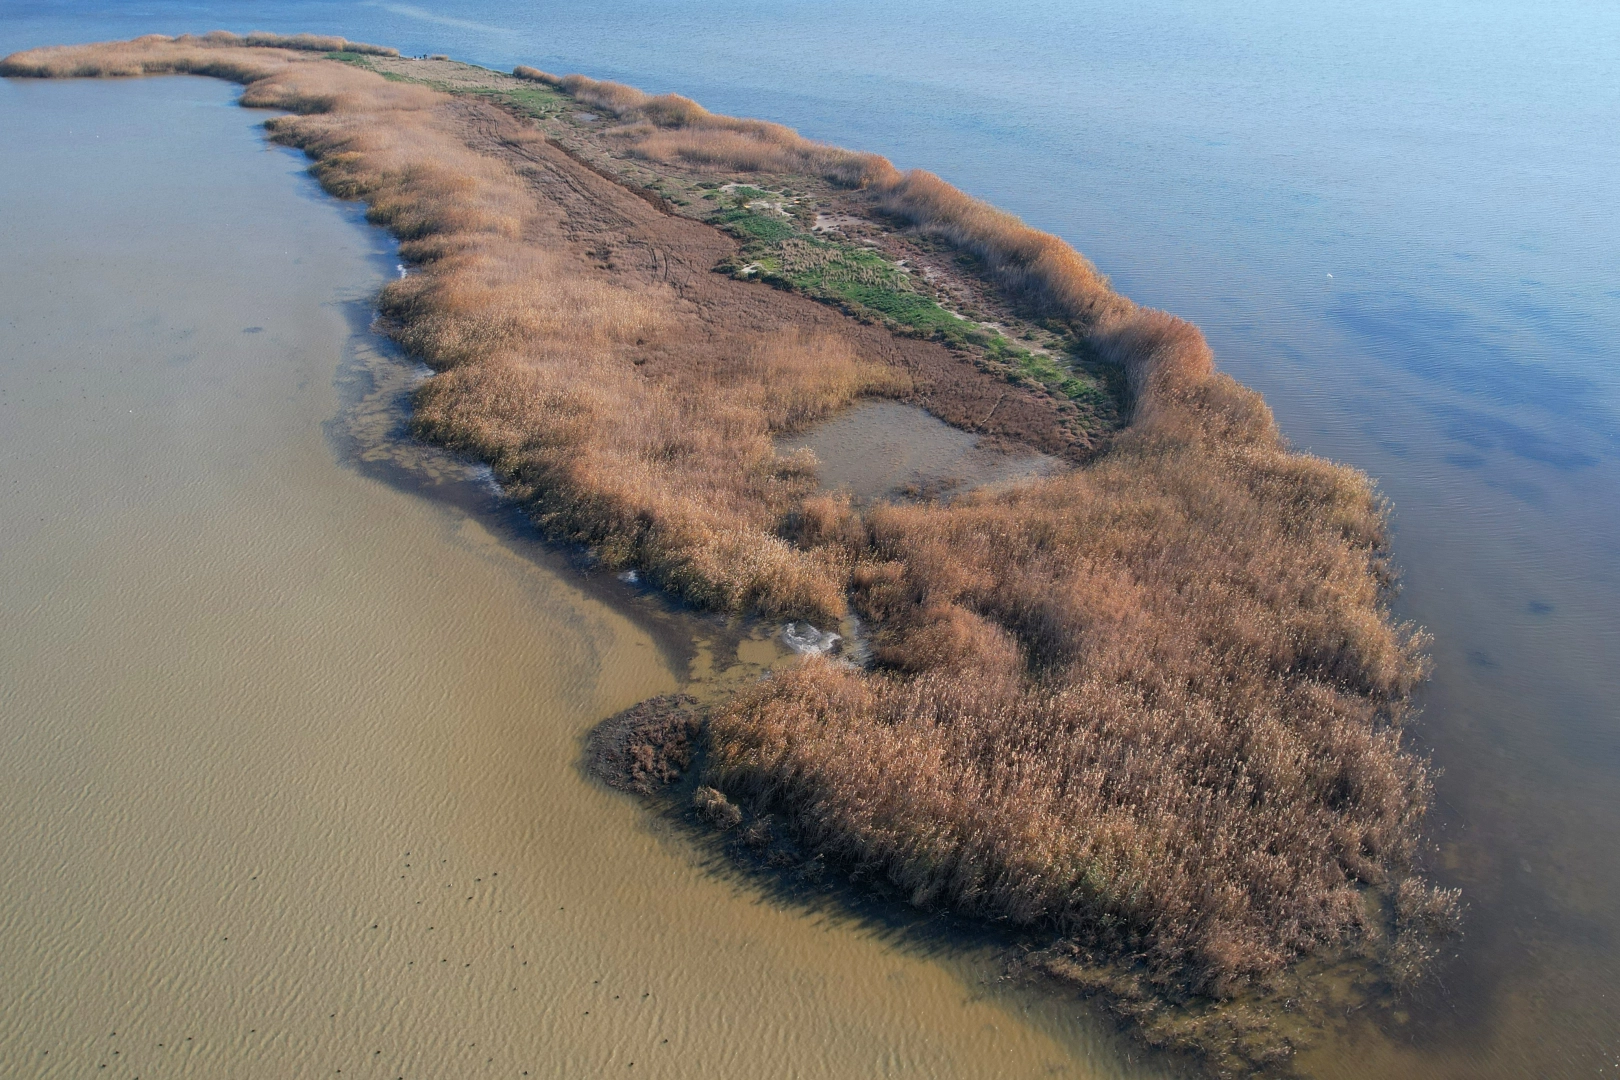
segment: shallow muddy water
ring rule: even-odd
[[[723,646],[723,628],[668,611],[609,576],[586,576],[500,511],[481,473],[400,439],[401,401],[416,373],[366,332],[370,296],[395,267],[383,237],[315,188],[297,155],[267,146],[230,86],[200,79],[0,85],[0,603],[0,1075],[41,1077],[570,1076],[760,1077],[1134,1075],[1125,1050],[1064,1004],[997,987],[994,956],[934,925],[869,917],[737,877],[685,832],[580,772],[581,738],[603,716],[704,673],[782,660],[760,633],[739,650]]]
[[[816,454],[818,479],[824,487],[846,491],[858,502],[921,496],[946,498],[978,487],[995,487],[1051,473],[1062,465],[1054,457],[1025,449],[1002,449],[986,445],[983,437],[952,428],[919,407],[904,403],[878,400],[861,403],[803,433],[777,440],[778,452],[788,454],[804,448]]]

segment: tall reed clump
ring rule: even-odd
[[[712,781],[760,810],[783,814],[812,848],[888,875],[917,901],[1055,929],[1137,954],[1163,983],[1221,996],[1304,955],[1356,939],[1385,949],[1389,919],[1370,916],[1362,893],[1374,887],[1447,923],[1457,899],[1410,876],[1420,821],[1431,796],[1424,763],[1401,747],[1409,693],[1425,672],[1422,633],[1389,617],[1384,505],[1363,473],[1288,450],[1260,397],[1217,372],[1204,336],[1186,320],[1129,302],[1073,248],[929,174],[814,144],[779,126],[716,116],[684,98],[534,73],[626,123],[619,134],[640,157],[730,169],[806,173],[869,190],[878,209],[973,255],[1007,297],[1036,316],[1063,321],[1100,357],[1125,371],[1132,426],[1094,466],[1007,493],[934,506],[882,507],[860,516],[835,499],[810,500],[799,517],[798,543],[849,563],[855,607],[874,624],[880,675],[816,661],[743,694],[712,721]]]
[[[1219,996],[1306,953],[1383,933],[1361,901],[1364,887],[1396,884],[1408,874],[1429,787],[1423,763],[1400,747],[1406,695],[1425,670],[1417,631],[1392,623],[1382,604],[1382,506],[1361,474],[1283,449],[1260,402],[1229,383],[1214,381],[1176,408],[1191,413],[1168,433],[1132,432],[1097,465],[1012,492],[937,506],[885,506],[855,523],[835,505],[813,520],[803,541],[837,545],[855,561],[856,608],[874,624],[882,674],[869,675],[815,662],[744,693],[711,722],[713,783],[746,804],[785,816],[811,847],[882,873],[923,903],[1046,927],[1141,957],[1162,981]]]
[[[400,341],[438,370],[416,402],[419,432],[482,457],[555,535],[574,537],[701,604],[830,619],[852,604],[874,627],[875,673],[815,660],[744,691],[710,721],[710,782],[757,812],[781,815],[808,846],[887,875],[917,901],[1051,929],[1140,960],[1163,986],[1221,996],[1308,953],[1446,925],[1456,899],[1411,875],[1419,823],[1431,795],[1424,763],[1401,746],[1409,693],[1425,672],[1421,634],[1389,616],[1384,506],[1364,474],[1288,449],[1260,397],[1219,374],[1196,327],[1121,298],[1078,252],[924,173],[900,173],[882,159],[813,144],[780,126],[714,116],[684,98],[521,69],[622,120],[621,135],[644,158],[811,173],[870,190],[880,207],[975,254],[1009,297],[1069,325],[1102,357],[1123,366],[1132,395],[1131,426],[1091,465],[1007,491],[858,512],[772,452],[771,435],[827,416],[863,393],[903,391],[899,374],[859,358],[841,337],[790,330],[735,332],[722,349],[684,350],[696,318],[660,280],[613,274],[569,252],[542,202],[509,165],[468,148],[440,94],[290,49],[209,36],[35,51],[6,59],[7,74],[213,73],[248,83],[243,102],[293,111],[269,123],[273,138],[306,149],[329,191],[366,200],[418,271],[386,287],[379,302]],[[652,379],[637,365],[651,349],[679,359]],[[1391,952],[1417,957],[1422,946],[1397,940]],[[1387,918],[1364,901],[1382,890]]]

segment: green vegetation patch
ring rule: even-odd
[[[1069,399],[1103,408],[1111,403],[1110,389],[1098,379],[1060,364],[1051,356],[1034,352],[1010,342],[1004,336],[996,335],[991,337],[986,346],[987,355],[1006,364],[1014,371],[1038,382]]]
[[[710,218],[711,223],[721,226],[746,242],[755,241],[770,245],[779,244],[800,235],[789,220],[777,215],[752,211],[744,207],[720,212]],[[744,254],[756,254],[747,247]]]
[[[775,212],[756,210],[746,205],[752,200],[771,197],[771,193],[740,185],[725,194],[737,197],[738,205],[710,216],[709,220],[745,242],[739,262],[727,268],[739,276],[755,277],[778,287],[789,289],[927,334],[960,335],[965,324],[915,287],[910,275],[879,253],[859,245],[822,238],[803,232],[790,217]]]
[[[539,119],[559,113],[566,102],[564,96],[549,88],[542,86],[521,85],[513,88],[485,88],[439,87],[450,92],[470,93],[485,97],[529,117]]]
[[[837,281],[830,290],[841,298],[877,312],[901,324],[918,329],[933,330],[949,338],[960,329],[961,321],[927,297],[903,289],[889,287],[883,284],[864,284],[858,281]]]
[[[1113,396],[1101,380],[1049,355],[1036,353],[951,312],[919,288],[911,275],[874,249],[808,234],[782,213],[753,209],[748,203],[774,197],[768,192],[740,185],[725,192],[738,200],[736,206],[713,214],[707,219],[744,242],[739,260],[722,268],[737,276],[753,278],[867,315],[919,334],[961,346],[977,348],[1013,381],[1032,380],[1055,394],[1107,412]]]

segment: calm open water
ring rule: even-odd
[[[1599,1076],[1620,1074],[1620,396],[1620,135],[1620,8],[1611,3],[963,3],[518,3],[208,3],[11,3],[0,6],[0,48],[213,28],[328,32],[500,66],[521,62],[687,93],[714,109],[787,122],[808,134],[926,168],[1073,241],[1134,298],[1184,314],[1205,328],[1225,369],[1263,391],[1296,444],[1367,468],[1396,503],[1396,554],[1407,575],[1400,611],[1434,631],[1437,668],[1418,737],[1442,770],[1434,829],[1437,875],[1466,889],[1467,934],[1435,985],[1388,1031],[1356,1023],[1304,1065],[1317,1076]]]

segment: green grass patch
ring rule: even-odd
[[[786,288],[919,333],[964,343],[974,328],[944,309],[929,295],[918,289],[911,277],[880,253],[862,246],[818,237],[801,230],[794,221],[781,215],[738,207],[711,215],[708,220],[737,236],[744,244],[739,261],[729,268],[736,274],[749,267],[748,275],[781,288]],[[768,194],[751,188],[736,188],[730,194],[756,196]]]
[[[840,298],[877,312],[895,321],[918,330],[936,330],[949,335],[961,322],[930,298],[905,289],[843,281],[834,281],[829,290]]]
[[[1015,371],[1040,383],[1072,400],[1102,405],[1109,400],[1109,390],[1096,380],[1062,365],[1050,356],[1034,352],[1014,344],[1003,336],[993,335],[986,346],[986,354],[1007,364]]]
[[[486,97],[524,115],[537,119],[557,114],[567,102],[564,96],[547,87],[523,85],[511,88],[466,88],[442,87],[450,92],[471,93]]]
[[[761,241],[767,244],[773,244],[795,237],[799,233],[788,220],[776,214],[764,213],[739,208],[722,212],[711,217],[711,222],[723,227],[745,241]]]
[[[800,229],[792,219],[775,212],[748,209],[746,203],[771,194],[755,188],[740,185],[726,193],[737,198],[737,206],[711,214],[707,220],[735,235],[744,245],[737,261],[727,267],[734,274],[755,277],[777,287],[789,289],[954,345],[980,349],[1015,381],[1028,378],[1077,403],[1107,410],[1112,391],[1095,376],[1053,356],[1037,353],[975,323],[949,312],[879,250],[817,236]]]
[[[715,220],[744,240],[743,265],[754,265],[761,280],[923,333],[957,333],[961,323],[930,296],[918,290],[908,275],[879,253],[857,245],[827,240],[801,232],[787,219],[744,211],[734,211],[715,215]]]

